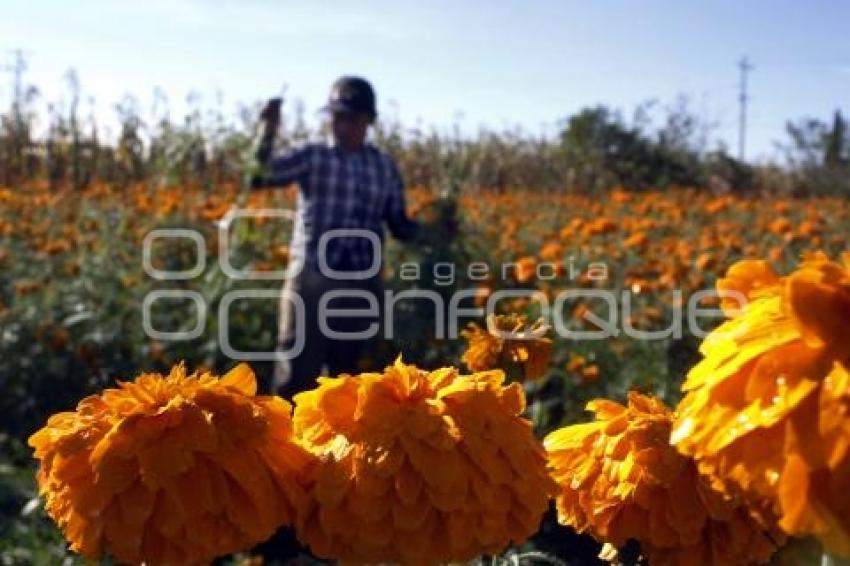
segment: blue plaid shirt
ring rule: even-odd
[[[393,159],[368,142],[359,150],[347,151],[338,146],[311,144],[271,157],[266,166],[266,174],[259,186],[284,186],[294,182],[298,183],[295,224],[290,249],[290,260],[304,261],[306,265],[317,266],[320,237],[331,229],[365,229],[377,235],[383,249],[385,221],[394,237],[404,240],[411,239],[420,226],[406,216],[403,180]],[[365,270],[371,267],[374,260],[372,243],[364,237],[335,236],[329,240],[325,249],[327,265],[335,270]]]

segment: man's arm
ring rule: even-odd
[[[306,149],[298,150],[292,150],[278,156],[273,155],[274,140],[280,121],[281,98],[272,98],[267,102],[260,115],[260,119],[262,123],[262,134],[253,153],[253,164],[248,184],[252,190],[272,186],[284,186],[303,179],[309,169],[309,159]]]
[[[385,219],[392,235],[396,238],[403,241],[410,241],[416,239],[421,234],[421,225],[407,216],[406,209],[406,203],[404,193],[404,184],[400,173],[396,165],[390,160],[390,194],[387,203],[385,213]]]
[[[305,185],[305,179],[310,167],[309,147],[293,149],[277,155],[272,155],[271,146],[266,147],[261,143],[257,150],[255,157],[258,165],[258,172],[252,175],[250,183],[251,189],[257,189],[275,186],[285,186],[295,182]]]

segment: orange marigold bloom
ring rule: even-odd
[[[544,376],[548,368],[552,350],[552,341],[544,335],[550,330],[541,319],[530,325],[524,315],[513,313],[505,315],[488,315],[487,320],[487,328],[482,328],[472,322],[460,333],[468,342],[468,347],[461,359],[471,371],[483,371],[496,368],[506,370],[509,375],[513,376],[512,368],[521,368],[523,379],[534,380]]]
[[[599,378],[600,372],[599,368],[596,364],[592,364],[582,368],[581,373],[583,379],[587,381],[593,381]]]
[[[594,235],[611,233],[617,230],[619,224],[615,220],[603,217],[601,218],[597,218],[589,223],[584,225],[583,230],[584,234],[590,236]]]
[[[572,353],[571,352],[570,358],[566,365],[567,371],[577,371],[582,369],[586,364],[587,360],[584,356]]]
[[[715,256],[708,252],[704,252],[697,257],[695,261],[695,265],[698,270],[703,271],[710,269],[714,265],[716,260]]]
[[[695,463],[677,452],[668,442],[674,415],[660,400],[631,391],[627,406],[601,399],[589,402],[587,408],[595,413],[596,421],[561,428],[549,434],[544,441],[553,477],[560,487],[556,499],[559,521],[581,532],[588,532],[600,541],[620,548],[630,539],[639,540],[643,553],[653,566],[686,564],[728,566],[766,562],[775,550],[775,544],[749,516],[747,511],[711,488],[709,481],[698,474]]]
[[[630,192],[623,188],[617,188],[612,191],[609,196],[612,202],[619,203],[626,203],[630,201],[632,196]]]
[[[672,439],[681,451],[696,458],[702,472],[711,475],[719,486],[731,494],[743,494],[764,521],[780,520],[781,527],[794,536],[816,535],[831,553],[850,555],[850,457],[850,427],[846,426],[849,394],[845,369],[850,361],[850,254],[844,254],[842,264],[832,263],[823,253],[808,254],[795,272],[781,278],[759,266],[759,276],[750,278],[752,262],[737,264],[730,271],[728,286],[745,290],[751,300],[743,310],[710,334],[699,348],[705,358],[690,371],[683,388],[687,393],[681,404]]]
[[[783,234],[789,233],[793,230],[793,226],[791,222],[788,218],[783,217],[779,217],[772,221],[769,226],[769,230],[773,233],[778,235]]]
[[[725,314],[729,317],[733,317],[744,304],[741,304],[766,292],[774,291],[779,282],[779,278],[773,270],[768,262],[761,260],[743,260],[734,264],[728,269],[725,277],[718,279],[716,285],[718,292],[724,293],[721,297],[721,306]],[[740,296],[735,296],[732,292],[738,292]]]
[[[278,245],[273,248],[273,255],[276,260],[281,264],[285,264],[289,261],[290,257],[290,251],[288,246],[284,245]]]
[[[399,562],[406,564],[428,564],[469,560],[484,553],[497,555],[511,543],[521,543],[536,531],[555,486],[548,477],[542,444],[534,437],[530,421],[520,416],[525,407],[524,391],[519,384],[503,385],[504,373],[496,370],[461,376],[455,368],[447,367],[428,372],[398,360],[383,372],[320,378],[317,389],[295,395],[294,426],[300,438],[320,459],[307,513],[299,519],[298,534],[317,556],[355,563]]]
[[[562,260],[564,253],[564,249],[563,245],[557,242],[547,242],[541,249],[538,256],[544,261],[554,262]]]
[[[643,249],[647,246],[650,240],[646,233],[642,232],[635,232],[623,241],[623,246],[631,248],[634,247]]]
[[[306,499],[301,482],[314,458],[292,440],[291,405],[279,397],[256,396],[256,380],[251,369],[242,363],[220,378],[207,373],[187,374],[183,364],[173,367],[168,376],[148,373],[80,401],[75,412],[56,413],[28,441],[41,465],[36,479],[48,513],[71,543],[71,549],[93,560],[107,553],[122,564],[205,564],[217,556],[244,549],[268,538],[281,524],[294,523],[296,512]]]
[[[526,256],[519,259],[514,262],[514,277],[518,282],[523,283],[530,281],[536,276],[537,271],[537,262],[535,258],[531,256]]]

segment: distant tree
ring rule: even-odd
[[[615,184],[631,188],[662,187],[673,185],[696,185],[705,181],[701,165],[701,144],[693,142],[699,129],[699,120],[680,106],[668,113],[665,126],[654,132],[649,131],[649,121],[640,109],[631,125],[626,123],[619,114],[603,106],[585,109],[567,120],[560,137],[561,149],[573,183],[580,188],[592,190],[609,188]]]
[[[830,131],[826,132],[825,146],[824,151],[824,165],[827,167],[842,167],[847,166],[850,159],[850,140],[848,140],[848,126],[840,111],[836,110],[834,114],[833,125]]]
[[[798,193],[813,194],[838,194],[850,196],[850,139],[847,122],[840,111],[836,110],[831,125],[814,118],[807,118],[786,124],[786,129],[791,141],[785,148],[788,162],[792,170],[795,189]]]

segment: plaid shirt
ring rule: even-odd
[[[305,261],[305,265],[317,266],[320,237],[331,229],[366,229],[377,235],[383,247],[384,238],[383,223],[386,222],[393,236],[403,240],[412,238],[418,229],[418,224],[407,217],[405,207],[404,186],[399,170],[391,157],[367,143],[360,150],[348,152],[337,146],[310,144],[270,158],[260,186],[284,186],[296,181],[300,188],[297,199],[295,224],[290,249],[290,258]],[[352,237],[334,236],[325,246],[327,265],[336,270],[368,270],[374,261],[372,242],[361,236]]]

